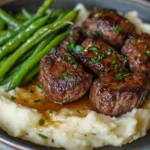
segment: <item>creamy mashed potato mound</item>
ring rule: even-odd
[[[27,94],[20,88],[18,88],[9,92],[5,92],[6,86],[0,86],[0,126],[2,130],[6,131],[9,135],[23,139],[38,144],[51,147],[63,147],[69,150],[87,150],[108,145],[120,146],[131,142],[145,135],[147,130],[150,128],[150,100],[141,108],[137,109],[133,109],[132,112],[129,112],[117,118],[113,117],[106,116],[91,110],[83,110],[77,111],[73,109],[63,108],[58,111],[48,110],[43,113],[35,109],[24,106],[16,102],[16,98],[18,93],[22,95]],[[150,33],[150,24],[143,24],[141,20],[138,17],[136,11],[133,12],[129,12],[126,16],[129,20],[135,24],[138,30]],[[81,25],[81,18],[87,18],[88,13],[84,6],[81,4],[76,7],[81,9],[78,20],[79,20],[78,24]],[[34,87],[39,94],[43,94],[37,86]],[[45,121],[44,123],[40,122],[41,119]],[[84,115],[78,115],[83,113],[84,111]],[[31,92],[30,94],[35,94]],[[26,97],[29,95],[25,95]]]

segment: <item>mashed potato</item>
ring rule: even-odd
[[[62,109],[56,112],[52,110],[48,110],[42,114],[40,111],[21,105],[16,102],[16,98],[19,92],[23,96],[27,97],[31,94],[35,95],[32,92],[27,94],[21,89],[16,89],[9,92],[5,92],[5,86],[0,86],[0,127],[10,135],[16,137],[38,144],[51,147],[63,147],[69,150],[87,150],[108,145],[120,146],[131,142],[145,135],[147,130],[150,128],[150,100],[141,108],[137,109],[133,109],[132,112],[129,112],[117,118],[103,115],[90,110],[83,110],[77,111],[73,109],[62,108]],[[138,29],[146,32],[150,30],[150,25],[141,23],[142,22],[138,17],[136,12],[131,12],[125,16],[132,21],[136,25]],[[78,5],[78,8],[83,8],[80,14],[78,19],[81,20],[82,16],[87,16],[87,11],[82,5]],[[37,86],[33,88],[37,91],[36,92],[42,95],[42,93]],[[84,115],[78,115],[83,113],[84,111]],[[78,24],[82,24],[79,21]],[[38,100],[34,101],[38,103]],[[133,17],[135,19],[130,19]]]

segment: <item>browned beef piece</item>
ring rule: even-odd
[[[39,79],[43,86],[43,88],[46,94],[48,99],[56,103],[63,104],[72,102],[78,100],[86,94],[90,87],[92,82],[92,78],[90,74],[86,73],[83,68],[82,65],[77,62],[76,61],[73,56],[66,52],[66,51],[67,50],[62,47],[58,47],[57,49],[54,49],[41,60],[40,64],[41,70],[40,72]]]
[[[70,29],[70,33],[66,38],[60,45],[61,46],[65,48],[66,49],[67,49],[67,45],[71,43],[75,43],[76,44],[81,43],[82,38],[83,40],[84,34],[81,28],[80,27],[72,26]]]
[[[132,33],[135,32],[135,28],[133,24],[132,24],[126,19],[122,16],[118,14],[115,10],[109,9],[96,9],[91,12],[88,18],[84,21],[83,26],[83,27],[86,31],[88,35],[91,34],[96,34],[100,36],[107,42],[115,47],[121,47],[123,44],[127,36]]]
[[[127,58],[129,63],[129,67],[132,72],[143,72],[147,71],[150,67],[150,35],[145,33],[143,33],[139,35],[137,34],[132,36],[128,39],[126,40],[125,44],[122,48],[122,52]]]
[[[106,73],[102,76],[97,79],[96,79],[91,88],[90,93],[90,99],[94,108],[99,112],[110,116],[119,116],[125,113],[130,111],[134,108],[137,108],[141,106],[146,98],[146,97],[148,90],[149,74],[143,73],[138,73],[130,74],[122,72],[120,73],[116,73],[112,72],[110,73]]]
[[[110,46],[104,42],[98,37],[93,36],[91,37],[87,37],[82,43],[82,45],[76,45],[70,44],[68,45],[68,49],[73,52],[76,57],[81,61],[83,65],[94,73],[99,75],[100,74],[104,72],[107,72],[115,70],[115,71],[119,71],[123,70],[126,63],[126,58],[121,55],[114,49]]]

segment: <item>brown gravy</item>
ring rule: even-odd
[[[25,106],[36,109],[42,113],[46,112],[48,110],[56,111],[57,112],[63,108],[74,109],[78,111],[83,110],[81,109],[87,110],[91,110],[92,108],[92,107],[89,100],[88,95],[83,97],[81,100],[74,102],[73,102],[69,104],[62,105],[56,104],[52,102],[46,98],[44,93],[42,89],[38,88],[39,84],[40,86],[39,82],[35,82],[37,83],[32,83],[25,86],[16,91],[16,98],[15,102],[24,106]]]

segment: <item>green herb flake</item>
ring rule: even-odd
[[[62,75],[62,79],[63,77],[64,79],[69,75],[70,71],[70,70],[67,69]]]
[[[72,35],[74,34],[73,30],[70,30],[69,34]]]
[[[79,66],[77,64],[73,64],[73,68],[77,69],[76,68]]]
[[[97,18],[101,15],[98,13],[97,13],[93,15],[95,16],[93,17]]]
[[[88,32],[88,34],[87,34],[89,37],[93,35],[93,32]]]
[[[79,45],[76,45],[73,43],[69,44],[68,43],[67,47],[69,50],[73,52],[78,54],[79,53],[83,52],[84,50],[83,46]]]
[[[48,137],[44,135],[39,133],[38,135],[42,138],[44,139],[48,139]]]
[[[130,75],[130,73],[122,74],[119,73],[115,75],[116,79],[118,80],[122,80],[126,77]]]
[[[150,50],[149,50],[144,53],[146,57],[147,56],[150,57]]]
[[[123,69],[125,72],[129,72],[129,70],[128,69],[124,67]]]
[[[80,110],[77,110],[77,113],[80,113]]]
[[[51,110],[48,111],[49,114],[53,114],[53,111]]]
[[[115,32],[119,34],[121,31],[121,27],[119,25],[115,25],[115,26],[114,28]]]
[[[99,36],[103,36],[103,32],[101,31],[96,31],[96,35]]]
[[[132,38],[130,40],[131,43],[135,44],[137,42],[136,39]]]
[[[54,139],[52,139],[51,142],[54,143]]]
[[[37,99],[32,102],[37,103],[41,101],[40,99]]]
[[[118,69],[121,65],[122,64],[118,63],[114,65],[114,69]]]
[[[97,57],[94,57],[91,59],[92,63],[96,64],[94,63],[98,63],[98,61],[99,61]]]
[[[114,57],[114,59],[112,59],[111,64],[114,65],[115,65],[117,61]]]
[[[46,122],[42,119],[39,120],[39,125],[41,126]]]
[[[97,86],[99,87],[103,84],[100,83],[98,83]]]
[[[110,12],[110,10],[108,9],[102,9],[101,13],[102,11],[102,14],[106,14]]]
[[[109,50],[105,51],[107,55],[112,55],[116,53],[111,49],[107,49]]]
[[[119,80],[123,80],[123,75],[119,73],[117,74],[115,74],[116,79]]]
[[[34,93],[34,91],[32,90],[30,90],[30,93]]]
[[[76,81],[76,78],[75,77],[72,77],[68,78],[68,81],[72,81],[72,82]]]
[[[14,101],[17,99],[15,98],[17,97],[11,96],[11,100]]]
[[[79,53],[83,52],[84,49],[83,46],[79,45],[76,45],[74,53],[75,51],[75,53]]]
[[[39,84],[38,87],[39,89],[43,89],[41,84]]]
[[[94,52],[96,54],[100,53],[99,52],[99,51],[98,47],[94,46],[89,49]]]

